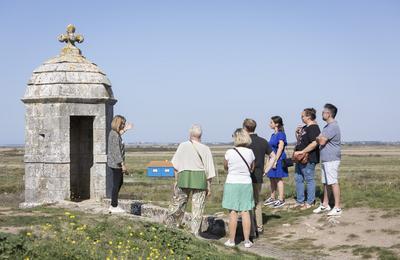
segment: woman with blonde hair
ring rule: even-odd
[[[112,169],[112,176],[113,182],[111,198],[111,205],[109,209],[109,213],[122,213],[125,211],[118,206],[118,194],[123,183],[123,174],[127,173],[127,169],[125,163],[125,149],[124,144],[121,137],[125,132],[133,127],[131,123],[126,123],[126,118],[120,115],[116,115],[113,119],[111,123],[111,130],[108,137],[107,161],[107,165]]]
[[[225,246],[231,247],[235,247],[235,238],[237,225],[238,213],[240,213],[242,218],[243,233],[245,240],[244,245],[247,249],[254,244],[249,240],[251,227],[250,212],[254,207],[253,190],[252,181],[250,173],[254,170],[254,165],[255,155],[251,149],[247,148],[251,143],[251,139],[249,134],[245,130],[240,128],[235,131],[233,135],[234,144],[234,148],[228,150],[225,155],[224,168],[228,173],[224,187],[222,207],[230,211],[229,218],[229,240],[225,241]]]

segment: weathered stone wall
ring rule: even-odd
[[[84,194],[84,198],[99,199],[104,198],[109,192],[110,186],[110,171],[106,165],[107,159],[106,153],[107,139],[113,115],[113,106],[116,102],[113,96],[110,82],[104,73],[94,64],[81,55],[80,50],[74,46],[76,41],[83,42],[83,37],[74,35],[75,27],[70,24],[67,28],[67,33],[58,39],[68,44],[62,50],[60,55],[50,59],[33,71],[24,96],[22,100],[26,106],[25,158],[25,199],[26,203],[21,206],[34,206],[38,204],[54,202],[71,198],[71,180],[73,184],[72,188],[75,193]],[[82,133],[72,136],[72,139],[84,140],[80,147],[71,144],[71,130],[76,126],[73,119],[71,128],[71,116],[86,117],[93,117],[93,122],[90,128],[90,133]],[[71,154],[77,158],[77,165],[71,165]],[[88,135],[88,140],[79,138]]]
[[[110,129],[113,111],[112,105],[106,104],[80,104],[66,103],[60,104],[46,103],[44,104],[27,104],[26,123],[25,151],[26,175],[25,179],[26,185],[26,201],[32,202],[36,201],[46,203],[70,198],[69,186],[70,184],[70,116],[85,116],[89,115],[94,116],[93,127],[93,165],[91,169],[90,180],[90,198],[103,198],[106,194],[106,175],[108,170],[106,165],[107,159],[106,153],[107,141],[107,136]],[[59,171],[58,174],[53,172],[48,172],[49,168],[55,171]],[[33,196],[34,190],[40,190],[37,194]],[[44,184],[51,182],[51,184],[46,185]],[[48,166],[54,164],[51,168]],[[57,196],[53,195],[58,192]]]

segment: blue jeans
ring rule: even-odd
[[[316,164],[314,163],[308,163],[305,165],[297,163],[295,169],[295,181],[296,183],[297,203],[302,204],[305,202],[305,197],[304,182],[306,182],[307,188],[307,198],[306,203],[310,205],[314,204],[315,196],[315,181],[314,177],[315,173],[315,168]]]

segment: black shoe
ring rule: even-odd
[[[274,203],[273,208],[279,208],[285,205],[285,201],[283,200],[284,201],[278,200],[277,200],[275,204]]]

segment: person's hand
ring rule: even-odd
[[[208,181],[207,184],[206,196],[209,197],[211,196],[211,182]]]
[[[274,163],[272,168],[275,169],[277,168],[277,162]]]
[[[125,164],[122,164],[122,172],[125,174],[127,171],[127,169]]]
[[[125,125],[124,130],[125,132],[133,128],[134,125],[131,123],[127,122]]]
[[[303,150],[302,151],[298,151],[297,154],[300,155],[304,155],[305,153]]]

